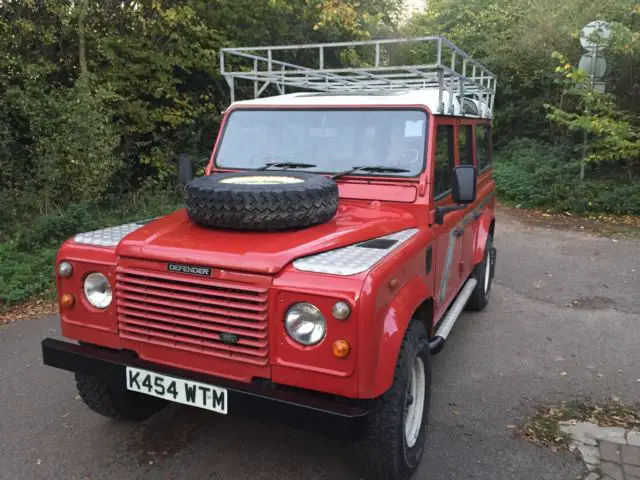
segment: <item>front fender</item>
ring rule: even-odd
[[[487,239],[492,228],[492,224],[494,220],[494,214],[492,209],[486,207],[477,223],[473,255],[473,265],[475,266],[483,261]]]
[[[380,329],[380,341],[374,358],[369,385],[361,393],[362,397],[374,398],[380,396],[390,388],[392,384],[396,365],[405,332],[414,314],[423,302],[431,296],[431,292],[423,277],[414,276],[409,279],[396,294],[388,308],[380,313],[375,323]],[[429,331],[431,326],[427,325]]]

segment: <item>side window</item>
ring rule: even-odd
[[[458,131],[458,139],[459,159],[460,165],[473,165],[473,162],[472,127],[469,125],[464,126],[460,125]]]
[[[447,192],[451,189],[451,182],[453,163],[453,126],[446,126],[442,125],[437,127],[436,136],[435,162],[434,191],[434,196],[437,197]]]
[[[491,166],[491,131],[489,126],[485,125],[477,125],[475,129],[476,133],[476,150],[478,170],[479,172]]]

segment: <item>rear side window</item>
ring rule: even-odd
[[[453,126],[446,126],[442,125],[437,127],[436,136],[435,161],[434,192],[435,197],[440,196],[451,190],[451,182],[453,163]]]
[[[460,126],[458,132],[459,132],[458,139],[459,159],[460,165],[473,165],[473,147],[472,128],[469,124],[469,126]]]
[[[476,133],[476,150],[478,170],[479,172],[491,166],[491,131],[489,126],[485,125],[477,125],[475,129]]]

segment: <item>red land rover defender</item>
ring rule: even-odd
[[[163,217],[76,235],[61,246],[56,263],[62,334],[76,343],[45,339],[42,344],[44,364],[74,372],[80,396],[93,411],[118,420],[143,420],[173,401],[223,414],[253,412],[283,413],[296,424],[311,419],[358,426],[354,457],[367,478],[407,479],[416,468],[423,452],[430,405],[431,356],[440,350],[463,309],[482,310],[488,303],[494,268],[494,183],[492,179],[490,129],[496,77],[441,36],[424,38],[286,47],[226,49],[221,52],[221,69],[235,97],[237,79],[253,81],[255,100],[233,102],[226,112],[205,175],[186,185],[186,208]],[[328,68],[329,53],[341,48],[369,48],[373,56],[369,67]],[[431,64],[390,65],[390,51],[412,41],[437,56]],[[306,68],[276,59],[280,53],[291,50],[317,53],[319,68]],[[256,98],[273,87],[280,95]],[[230,58],[236,70],[224,68]]]

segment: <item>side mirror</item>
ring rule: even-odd
[[[453,174],[452,197],[454,203],[461,205],[469,204],[475,201],[476,197],[477,173],[475,167],[471,165],[463,165],[454,168]]]
[[[178,157],[178,179],[180,184],[184,185],[194,179],[194,169],[192,160],[190,156],[185,154],[180,154]]]
[[[453,173],[452,198],[455,205],[448,205],[436,208],[435,215],[435,223],[441,225],[444,221],[444,217],[447,213],[464,209],[466,205],[475,201],[476,195],[476,189],[477,173],[475,168],[471,165],[463,165],[454,168]]]

